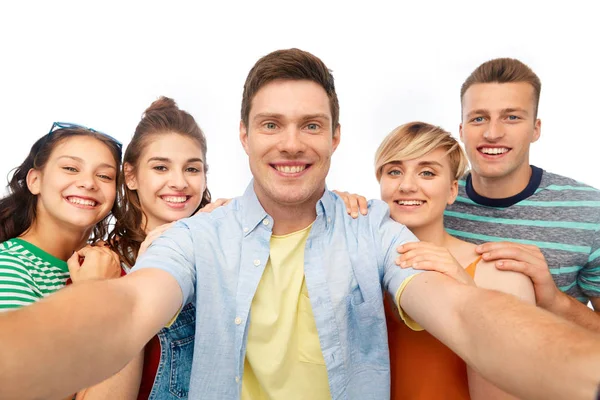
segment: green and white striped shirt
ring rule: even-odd
[[[592,297],[600,297],[600,191],[594,188],[566,177],[544,171],[532,165],[533,173],[528,187],[522,192],[508,199],[488,199],[477,194],[472,187],[469,174],[459,182],[459,192],[456,202],[446,208],[444,224],[449,233],[461,239],[478,244],[495,241],[508,241],[539,246],[544,255],[555,282],[560,290],[585,303]]]
[[[14,238],[0,244],[0,312],[21,307],[33,303],[46,296],[64,287],[69,275],[67,263],[49,254],[32,244],[18,238]]]

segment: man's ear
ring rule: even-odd
[[[27,174],[26,181],[27,186],[29,190],[33,195],[37,195],[40,193],[41,179],[41,172],[33,168],[31,168],[28,172]]]
[[[534,126],[534,133],[533,138],[531,142],[532,143],[536,142],[540,137],[541,135],[541,121],[540,119],[536,119]]]
[[[240,121],[239,131],[239,135],[240,141],[247,155],[249,155],[248,140],[248,133],[247,128],[244,123],[243,121]]]
[[[463,135],[463,125],[461,122],[459,125],[459,136],[461,141],[464,142]]]
[[[334,131],[332,139],[332,148],[333,146],[332,154],[336,150],[340,142],[341,138],[341,126],[338,122],[338,124]]]
[[[133,191],[138,189],[137,183],[137,179],[136,179],[133,166],[129,163],[125,162],[123,165],[125,183],[128,189]]]

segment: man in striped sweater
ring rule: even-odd
[[[541,122],[537,117],[541,81],[530,68],[518,60],[504,58],[489,61],[481,65],[467,78],[461,89],[462,121],[460,128],[460,136],[471,164],[471,171],[460,181],[459,194],[455,203],[449,206],[445,214],[445,226],[452,235],[481,245],[478,250],[486,260],[497,260],[496,267],[523,272],[533,279],[538,305],[554,313],[592,329],[600,331],[600,317],[585,305],[589,300],[596,311],[600,311],[600,191],[569,178],[548,172],[529,164],[529,146],[540,138]]]

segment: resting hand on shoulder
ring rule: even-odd
[[[532,281],[537,305],[550,311],[554,308],[559,299],[563,294],[555,284],[544,256],[538,247],[534,246],[508,242],[492,242],[479,245],[476,249],[477,253],[481,254],[484,261],[494,262],[497,269],[502,270],[508,270],[521,273],[529,277]]]
[[[161,225],[150,231],[147,235],[145,239],[140,246],[138,253],[138,257],[143,254],[152,243],[156,239],[163,233],[168,229],[174,225],[176,221]]]
[[[352,194],[348,192],[344,192],[333,190],[344,202],[346,206],[348,214],[352,216],[354,219],[358,218],[359,212],[363,215],[367,215],[368,210],[367,203],[367,199],[363,196],[356,194]]]
[[[403,268],[410,268],[427,271],[436,271],[448,276],[461,283],[474,286],[475,284],[473,279],[450,253],[447,249],[427,242],[411,242],[402,245],[396,250],[401,254],[396,259],[396,264]]]

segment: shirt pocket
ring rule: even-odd
[[[298,345],[298,353],[299,361],[321,365],[325,365],[315,321],[309,296],[304,286],[299,298],[297,323]]]

